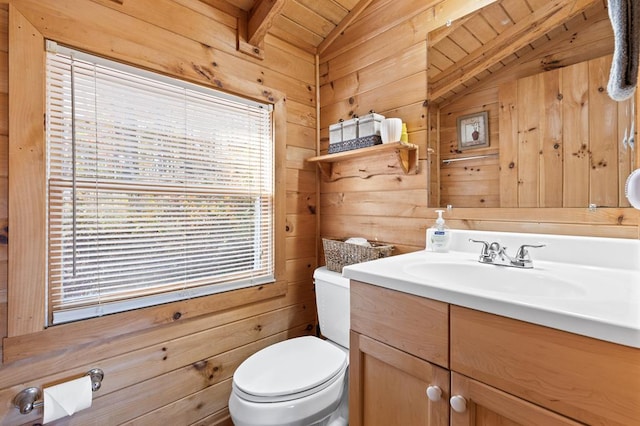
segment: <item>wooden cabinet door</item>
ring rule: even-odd
[[[392,425],[413,426],[423,425],[436,426],[447,426],[449,422],[449,372],[433,364],[353,331],[352,330],[350,344],[350,426],[388,426]],[[438,386],[442,392],[441,399],[432,402],[428,397],[426,391],[429,386]]]
[[[583,424],[574,421],[509,394],[454,372],[451,372],[451,396],[456,397],[463,397],[466,403],[466,410],[457,413],[452,407],[451,414],[451,426],[538,426],[542,425],[549,426],[577,426]]]
[[[601,425],[640,425],[640,349],[613,343],[457,306],[450,306],[450,370],[454,371],[586,424]]]

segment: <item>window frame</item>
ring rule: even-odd
[[[210,81],[205,74],[195,69],[182,75],[167,72],[166,63],[148,63],[137,57],[138,51],[132,47],[122,52],[114,53],[109,42],[95,43],[82,49],[87,42],[86,38],[60,40],[44,22],[40,28],[35,27],[14,5],[9,4],[9,225],[11,236],[8,248],[8,310],[7,337],[3,343],[3,361],[8,362],[54,350],[59,350],[95,341],[96,329],[100,330],[101,338],[106,339],[185,319],[217,312],[286,294],[285,222],[286,192],[286,109],[285,96],[279,92],[251,82],[237,80],[230,76],[224,91],[273,105],[274,155],[274,185],[275,283],[257,286],[121,313],[45,328],[46,314],[46,189],[44,116],[45,108],[45,38],[58,41],[71,47],[133,65],[144,67],[198,84],[220,89],[221,80]],[[118,36],[123,45],[128,45],[125,36]],[[181,63],[181,58],[175,57],[172,61]]]
[[[272,105],[243,98],[83,52],[46,40],[47,102],[49,106],[46,129],[48,208],[48,326],[114,313],[274,282],[273,123]],[[123,272],[123,280],[116,282],[91,281],[101,289],[83,299],[63,296],[68,288],[70,292],[96,278],[96,268],[107,274],[122,270],[123,264],[114,265],[110,253],[129,248],[121,245],[135,243],[140,238],[135,229],[123,233],[120,225],[105,224],[94,215],[81,215],[76,223],[84,231],[75,232],[75,212],[96,207],[97,197],[111,201],[123,193],[144,194],[150,198],[127,198],[134,205],[122,219],[142,219],[145,234],[161,225],[161,232],[171,232],[184,224],[171,203],[179,196],[185,204],[192,198],[218,197],[222,194],[242,199],[244,204],[258,210],[246,224],[260,233],[250,238],[251,244],[234,240],[232,249],[254,254],[259,247],[264,247],[262,257],[247,264],[221,270],[214,268],[215,258],[207,256],[206,265],[192,262],[193,268],[202,267],[208,272],[189,279],[189,272],[176,265],[184,261],[196,262],[191,258],[165,252],[176,248],[203,253],[203,241],[199,238],[197,247],[181,241],[178,234],[170,243],[171,249],[161,242],[155,255],[163,256],[163,267],[151,266],[153,241],[148,242],[144,250],[124,260],[141,262],[132,277]],[[170,104],[150,130],[145,125],[135,134],[145,141],[163,134],[175,136],[158,138],[156,143],[160,144],[159,167],[168,167],[167,152],[177,156],[175,145],[188,140],[185,157],[178,160],[186,167],[196,167],[194,174],[181,175],[173,167],[169,173],[136,168],[137,150],[156,158],[157,148],[152,151],[143,143],[139,146],[128,139],[99,127],[112,125],[132,132],[141,116],[143,123],[151,119],[149,101],[155,105],[163,101]],[[238,153],[225,160],[238,161],[234,164],[202,158],[201,144],[213,150],[227,143],[224,134],[235,130],[218,127],[219,119],[206,121],[215,114],[267,130],[245,136],[246,126],[233,133],[246,140],[223,149]],[[100,117],[90,116],[72,125],[73,111],[61,107],[72,98],[86,108],[93,108]],[[149,218],[149,202],[171,212],[169,229],[165,218],[161,224]],[[108,155],[114,145],[135,158],[129,169],[120,169],[120,158]],[[122,109],[138,103],[131,99],[131,93],[141,87],[145,87],[137,114],[130,118]],[[255,173],[253,186],[235,186],[238,173]],[[217,232],[219,225],[234,238],[236,229],[217,221],[207,225],[206,232]],[[69,265],[76,260],[91,272],[71,277]],[[93,263],[82,258],[90,250],[97,250],[107,263]],[[212,180],[213,169],[205,166],[218,163],[225,180]],[[127,87],[127,103],[118,103],[117,87]],[[223,140],[210,140],[201,130],[221,132]],[[96,245],[96,223],[109,243]],[[141,274],[149,274],[152,269],[160,269],[168,274],[149,276],[150,281],[139,278]],[[200,210],[206,205],[196,200],[198,220],[212,217]],[[79,236],[78,250],[70,241],[69,232]],[[75,200],[72,205],[63,201],[70,190]],[[195,107],[205,107],[195,125]],[[202,237],[204,244],[219,239],[211,235]],[[74,140],[74,155],[67,149],[70,137]],[[95,149],[107,150],[105,155],[94,156]],[[121,173],[133,173],[134,178],[126,179]],[[195,228],[186,227],[184,233],[197,232]],[[222,262],[226,260],[224,251],[220,254]],[[183,120],[169,121],[176,115]],[[253,145],[257,149],[244,154]],[[215,209],[219,204],[205,204]],[[259,155],[259,160],[246,160]],[[117,189],[109,186],[115,181]],[[108,208],[102,211],[108,217]]]

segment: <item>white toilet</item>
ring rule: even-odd
[[[232,391],[229,402],[229,410],[235,426],[343,426],[348,424],[348,356],[350,316],[349,280],[323,267],[315,270],[314,275],[318,314],[321,332],[328,340],[307,336],[283,341],[258,351],[243,362],[234,373]]]

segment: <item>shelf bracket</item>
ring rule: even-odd
[[[416,167],[416,173],[417,171],[418,148],[416,145],[415,149],[398,149],[402,167],[405,174],[409,173],[413,165]]]
[[[332,163],[322,162],[318,162],[317,164],[319,168],[321,173],[325,178],[330,179],[331,179],[332,171]]]

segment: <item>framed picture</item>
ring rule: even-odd
[[[488,111],[481,112],[458,117],[457,122],[458,148],[460,151],[468,149],[484,147],[489,147],[488,116]]]

